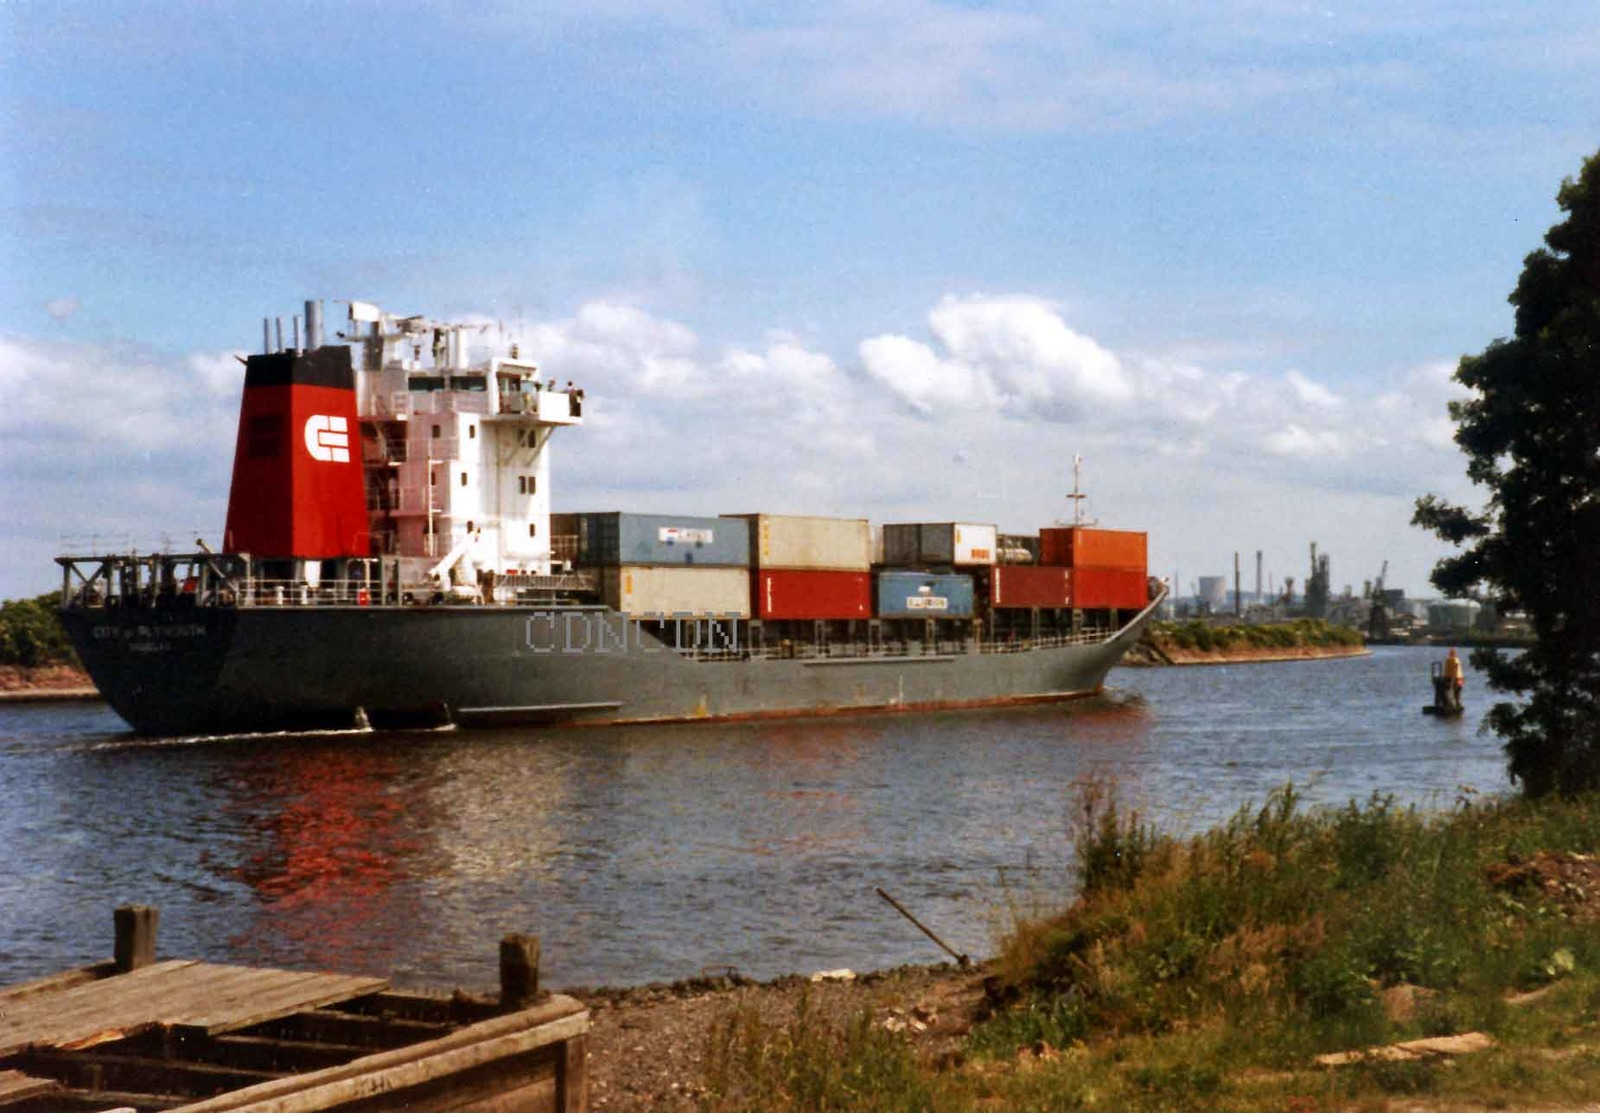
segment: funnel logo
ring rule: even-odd
[[[350,461],[347,418],[341,416],[313,415],[307,421],[304,428],[304,443],[312,458],[319,461],[346,463]]]

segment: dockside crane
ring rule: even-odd
[[[1370,595],[1370,607],[1368,619],[1368,638],[1373,640],[1388,639],[1391,634],[1391,619],[1385,596],[1385,585],[1388,563],[1386,558],[1382,564],[1379,575],[1372,584]]]

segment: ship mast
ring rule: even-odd
[[[1081,471],[1082,458],[1081,454],[1074,454],[1073,461],[1073,490],[1065,495],[1068,500],[1072,502],[1073,509],[1072,526],[1083,526],[1088,522],[1084,519],[1082,511],[1082,502],[1087,499],[1087,494],[1082,491],[1080,475]]]

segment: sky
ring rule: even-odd
[[[1376,577],[1419,597],[1444,546],[1408,525],[1415,498],[1429,492],[1475,502],[1447,414],[1456,362],[1513,330],[1506,294],[1559,212],[1555,191],[1598,146],[1600,10],[1590,3],[1008,3],[820,0],[804,5],[597,0],[581,3],[149,3],[6,0],[0,22],[0,598],[54,588],[60,550],[217,540],[225,510],[244,354],[259,348],[262,316],[292,316],[307,298],[368,300],[396,313],[493,321],[555,376],[586,387],[586,426],[553,442],[555,507],[695,514],[762,511],[995,523],[1017,533],[1069,518],[1073,455],[1082,455],[1086,513],[1107,526],[1149,531],[1152,567],[1187,591],[1200,575],[1230,573],[1238,551],[1251,590],[1257,549],[1270,583],[1306,577],[1309,543],[1330,554],[1334,589]]]

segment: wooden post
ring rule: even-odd
[[[563,1112],[586,1112],[588,1107],[587,1075],[586,1071],[587,1035],[579,1035],[564,1041],[561,1058],[557,1065],[556,1109]]]
[[[159,909],[140,905],[131,905],[114,909],[114,958],[116,973],[127,973],[156,962],[155,948],[159,918]]]
[[[509,934],[502,939],[500,946],[501,1007],[508,1009],[518,1008],[531,1003],[538,994],[538,979],[540,956],[540,939],[536,936]]]

